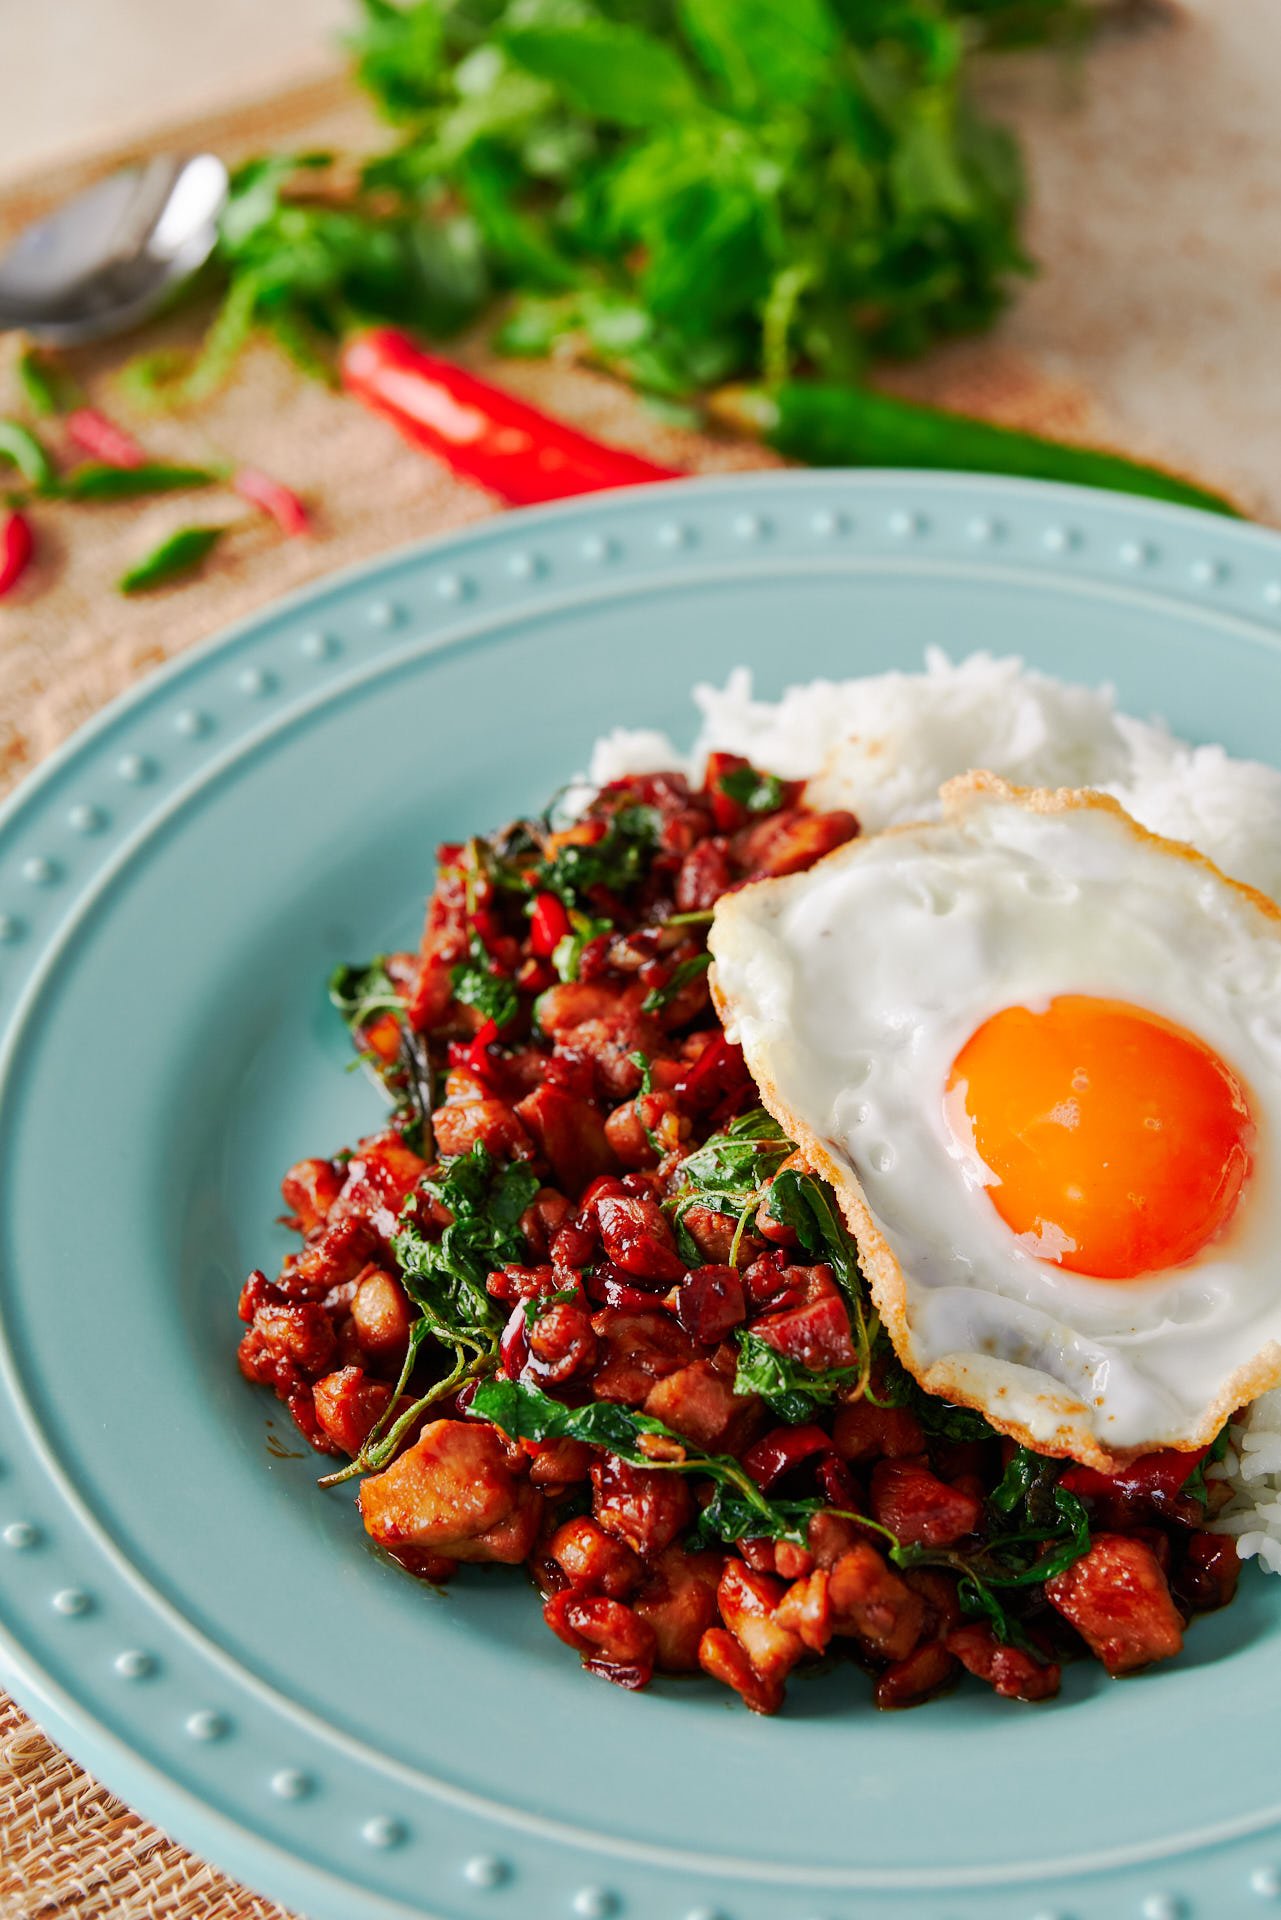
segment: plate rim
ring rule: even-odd
[[[360,591],[392,591],[400,574],[413,574],[447,554],[463,556],[521,530],[517,538],[535,545],[541,529],[555,529],[584,516],[606,516],[671,495],[671,482],[490,517],[465,528],[419,539],[333,572],[282,598],[267,602],[233,624],[201,639],[109,702],[32,770],[0,805],[0,836],[18,827],[24,813],[113,728],[171,694],[177,685],[212,661],[231,658],[244,644],[264,640],[272,626],[318,613],[326,603]],[[1030,503],[1140,520],[1148,529],[1213,532],[1215,546],[1242,545],[1272,554],[1281,569],[1281,537],[1273,530],[1184,507],[1076,487],[992,476],[875,469],[770,470],[723,476],[704,476],[681,483],[680,498],[691,500],[775,492],[778,488],[866,495],[914,491]],[[220,1830],[215,1853],[224,1861],[249,1859],[250,1865],[230,1868],[242,1877],[258,1877],[254,1860],[263,1852],[271,1856],[271,1881],[277,1885],[276,1866],[294,1875],[331,1881],[328,1873],[295,1855],[279,1856],[274,1843],[196,1798],[89,1714],[0,1627],[0,1667],[16,1700],[37,1699],[36,1717],[55,1724],[68,1752],[91,1755],[91,1770],[109,1785],[136,1769],[146,1776],[145,1798],[153,1808],[165,1804],[165,1821],[197,1854],[206,1852],[203,1839],[185,1837],[211,1821]],[[361,1888],[360,1897],[370,1913],[422,1916],[423,1908],[407,1908]],[[1281,645],[1278,623],[1260,610],[1252,616],[1218,602],[1219,617],[1243,616]],[[1181,601],[1193,597],[1185,581],[1182,593],[1148,579],[1147,589]],[[990,549],[986,558],[1006,574],[1015,563]],[[518,608],[490,614],[489,622],[518,620]],[[1110,584],[1138,588],[1142,579],[1119,575]],[[143,813],[140,829],[155,817],[155,805]],[[351,1889],[341,1883],[349,1915]],[[289,710],[296,710],[302,696],[293,695]],[[299,1905],[295,1892],[278,1895]],[[101,1774],[94,1757],[105,1755]],[[327,1901],[325,1885],[315,1897]]]

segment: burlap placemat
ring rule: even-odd
[[[1240,0],[1171,29],[1110,40],[1081,76],[1026,60],[1009,64],[992,84],[1029,150],[1035,197],[1028,241],[1045,268],[992,339],[952,347],[886,384],[987,416],[1160,459],[1231,491],[1257,516],[1281,524],[1281,386],[1273,370],[1281,274],[1275,240],[1281,229],[1281,30],[1273,0]],[[110,585],[126,563],[194,510],[190,503],[41,512],[41,558],[29,581],[0,611],[0,791],[12,785],[99,707],[160,661],[271,599],[342,564],[484,517],[494,504],[405,447],[389,427],[260,351],[250,354],[229,390],[188,420],[130,421],[156,453],[188,459],[220,451],[268,469],[306,494],[316,509],[315,537],[287,542],[237,506],[235,534],[204,579],[139,601],[122,601]],[[97,1787],[0,1695],[0,1919],[265,1920],[282,1912],[198,1862]],[[610,381],[566,364],[503,363],[501,379],[585,428],[699,472],[768,464],[759,450],[662,426]],[[265,146],[365,143],[371,129],[337,79],[138,143],[136,149],[209,144],[232,159]],[[0,236],[120,156],[111,155],[0,191]],[[111,392],[119,348],[82,355],[77,369],[101,403],[128,417]],[[0,354],[0,412],[12,403],[12,369]],[[480,339],[457,349],[482,369],[490,362]],[[195,513],[226,520],[227,500],[200,502]]]

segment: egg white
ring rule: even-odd
[[[1185,846],[1154,838],[1100,793],[1022,791],[981,772],[947,783],[941,820],[851,842],[802,875],[757,883],[721,900],[711,930],[713,992],[730,1036],[740,1042],[766,1105],[837,1192],[879,1311],[900,1357],[928,1391],[980,1409],[996,1427],[1041,1450],[1068,1454],[1106,1470],[1155,1447],[1204,1445],[1234,1409],[1281,1381],[1281,911]],[[1066,1271],[1029,1248],[1000,1218],[983,1188],[993,1178],[949,1119],[944,1091],[955,1056],[984,1020],[1009,1005],[1038,1006],[1066,992],[1129,1001],[1192,1031],[1219,1054],[1247,1087],[1257,1128],[1250,1179],[1228,1232],[1187,1265],[1132,1281],[1103,1281]]]

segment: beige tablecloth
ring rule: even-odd
[[[1180,27],[1111,38],[1080,73],[1025,59],[1006,65],[991,85],[1028,144],[1035,197],[1028,242],[1044,268],[992,339],[955,346],[886,383],[990,417],[1157,458],[1231,491],[1259,517],[1281,525],[1281,385],[1274,368],[1281,276],[1281,22],[1274,0],[1224,0]],[[130,421],[158,453],[191,459],[219,451],[265,467],[307,494],[316,507],[316,537],[284,543],[248,512],[206,578],[135,602],[123,601],[110,587],[128,557],[146,551],[164,529],[192,517],[191,503],[41,512],[41,557],[27,584],[0,609],[0,790],[13,784],[98,707],[170,654],[317,574],[416,537],[462,525],[494,510],[485,496],[452,480],[352,403],[306,382],[265,349],[251,353],[230,389],[190,420]],[[278,1911],[192,1859],[90,1782],[0,1695],[0,1919],[220,1920]],[[501,378],[584,427],[700,472],[763,464],[759,451],[661,426],[611,382],[568,365],[504,364]],[[212,144],[231,157],[268,146],[364,142],[370,131],[342,85],[322,82],[147,144]],[[67,191],[85,172],[73,167],[0,193],[0,235]],[[111,394],[119,348],[87,354],[80,369],[100,402],[125,415]],[[12,370],[0,349],[0,412],[13,405]],[[459,350],[484,367],[482,341]],[[225,520],[226,500],[198,509]]]

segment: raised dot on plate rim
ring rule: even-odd
[[[1044,531],[1041,544],[1050,552],[1063,552],[1077,547],[1080,543],[1080,536],[1074,529],[1057,526],[1051,526]]]
[[[580,544],[579,553],[584,560],[595,562],[600,562],[611,558],[615,550],[613,542],[605,536],[594,534],[585,537]]]
[[[596,1886],[587,1886],[578,1890],[571,1902],[572,1911],[583,1920],[606,1920],[618,1910],[619,1903],[617,1897],[607,1889]]]
[[[79,803],[71,808],[68,815],[68,822],[76,830],[83,833],[93,833],[106,824],[106,816],[100,808],[89,803]]]
[[[1227,569],[1223,562],[1213,559],[1201,558],[1192,562],[1189,570],[1191,578],[1199,584],[1205,585],[1216,584],[1226,577]]]
[[[897,510],[888,516],[887,525],[891,534],[902,537],[907,536],[923,531],[925,522],[917,514],[903,510]]]
[[[1281,581],[1274,580],[1266,583],[1262,591],[1262,596],[1265,602],[1270,605],[1281,605]]]
[[[6,1526],[0,1536],[9,1548],[20,1551],[29,1549],[38,1544],[40,1536],[38,1530],[32,1523],[25,1521],[15,1521]]]
[[[521,550],[512,554],[508,561],[508,571],[511,576],[518,579],[531,579],[543,570],[543,561],[539,555],[525,550]]]
[[[435,589],[438,597],[446,601],[455,602],[465,599],[470,594],[470,582],[464,577],[455,573],[445,573],[438,578]]]
[[[369,624],[375,628],[386,629],[393,627],[398,623],[400,616],[398,608],[386,601],[375,601],[367,608],[366,617]]]
[[[56,879],[59,871],[55,863],[45,856],[33,856],[25,861],[22,868],[23,877],[33,885],[46,885]]]
[[[82,1615],[88,1611],[91,1603],[89,1597],[83,1590],[75,1588],[65,1588],[54,1594],[52,1603],[55,1610],[60,1614],[68,1618]]]
[[[688,529],[681,524],[667,522],[659,526],[656,537],[659,544],[665,548],[674,549],[689,545],[691,536]]]
[[[210,1709],[202,1709],[191,1714],[186,1721],[186,1730],[191,1738],[203,1741],[214,1741],[223,1737],[229,1732],[229,1724],[222,1714]]]
[[[361,1835],[367,1844],[381,1848],[390,1848],[399,1844],[405,1839],[405,1829],[396,1821],[385,1816],[376,1816],[367,1820],[361,1828]]]
[[[1140,1911],[1143,1920],[1179,1920],[1184,1911],[1183,1902],[1169,1893],[1157,1892],[1146,1897],[1141,1904]]]
[[[1264,1866],[1256,1869],[1250,1877],[1250,1884],[1253,1891],[1260,1896],[1273,1898],[1281,1896],[1281,1869],[1274,1866]]]
[[[752,513],[744,513],[735,517],[733,529],[738,538],[750,541],[763,537],[769,530],[769,523],[760,516]]]
[[[330,634],[319,631],[308,631],[301,636],[298,643],[299,652],[306,658],[317,660],[331,656],[336,651],[337,643]]]
[[[270,690],[274,683],[271,675],[260,667],[247,667],[239,674],[238,683],[241,689],[246,695],[259,696]]]
[[[130,1650],[122,1651],[116,1658],[114,1664],[116,1671],[121,1677],[131,1680],[136,1680],[148,1677],[155,1671],[156,1663],[152,1656],[140,1650]]]
[[[997,539],[1002,531],[1000,523],[987,516],[980,515],[972,518],[967,524],[966,531],[969,538],[977,543]]]
[[[496,1887],[509,1878],[511,1870],[507,1862],[494,1855],[476,1855],[465,1862],[462,1875],[471,1885],[482,1888]]]
[[[312,1790],[312,1782],[307,1775],[298,1769],[284,1768],[274,1773],[271,1779],[271,1789],[278,1798],[291,1801],[295,1801],[305,1798]]]
[[[719,1909],[704,1906],[689,1910],[685,1916],[685,1920],[725,1920]]]
[[[814,513],[811,520],[811,529],[815,534],[826,537],[845,532],[848,527],[848,521],[842,513],[833,510],[823,509]]]
[[[1129,540],[1122,543],[1117,552],[1122,563],[1131,566],[1139,566],[1145,564],[1152,556],[1152,550],[1145,541]]]
[[[208,732],[212,724],[208,716],[199,710],[187,708],[182,710],[175,716],[174,725],[177,732],[187,738],[197,738]]]
[[[122,755],[117,764],[117,772],[122,779],[134,784],[138,784],[148,779],[152,771],[151,763],[142,755],[135,753]]]

